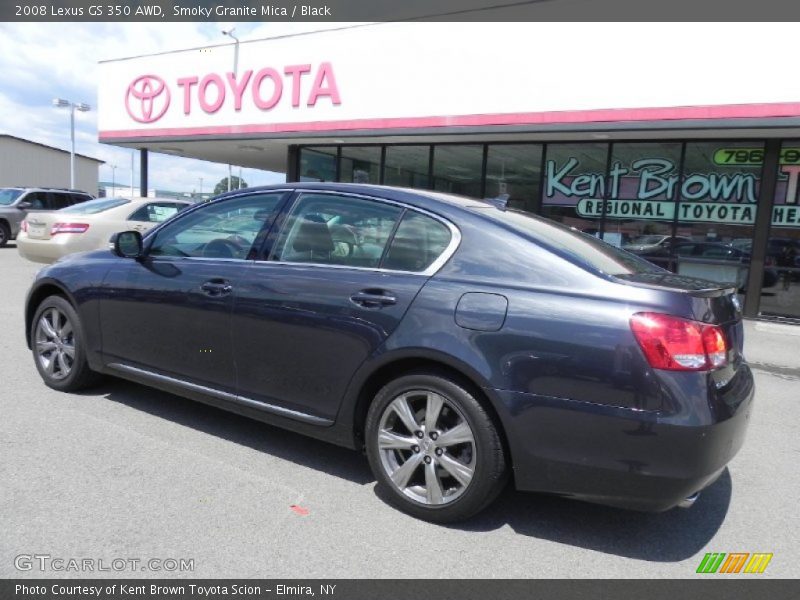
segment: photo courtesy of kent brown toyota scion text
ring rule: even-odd
[[[147,232],[129,231],[113,234],[109,248],[69,255],[40,270],[28,294],[25,313],[26,339],[43,382],[58,391],[75,392],[108,375],[132,380],[356,450],[364,450],[384,499],[420,519],[444,523],[470,518],[491,503],[506,485],[630,509],[659,511],[688,506],[718,477],[743,443],[753,401],[753,376],[742,355],[743,327],[735,287],[677,275],[585,233],[506,206],[504,199],[479,200],[439,193],[359,184],[294,183],[233,191],[180,211]]]

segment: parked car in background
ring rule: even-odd
[[[90,194],[77,190],[45,188],[6,187],[8,188],[0,188],[0,247],[5,246],[9,241],[17,238],[22,222],[29,212],[56,210],[89,200],[93,198]]]
[[[751,256],[749,252],[729,244],[714,242],[689,242],[675,245],[673,249],[674,254],[678,259],[678,272],[681,272],[681,259],[690,259],[700,266],[708,271],[701,275],[709,279],[719,281],[720,279],[714,276],[714,269],[718,266],[724,268],[730,263],[735,263],[739,265],[736,278],[727,280],[737,283],[739,288],[743,289],[746,283]],[[768,260],[765,266],[762,283],[763,287],[770,287],[778,284],[779,276],[777,270],[773,267],[774,261]],[[701,276],[698,271],[694,276]],[[724,261],[716,264],[715,261]]]
[[[143,233],[192,204],[184,200],[148,198],[123,198],[113,197],[92,200],[56,211],[31,213],[23,222],[17,240],[18,251],[21,256],[35,262],[50,263],[68,254],[108,247],[109,239],[112,234],[126,230],[133,230]]]
[[[543,218],[473,199],[432,192],[353,184],[294,183],[232,192],[184,211],[145,234],[130,230],[114,235],[113,248],[69,257],[39,271],[26,299],[25,328],[34,363],[46,385],[63,392],[79,391],[103,373],[136,381],[354,449],[364,449],[384,498],[415,517],[442,522],[468,518],[492,502],[510,479],[521,490],[548,492],[621,507],[659,511],[692,504],[700,491],[713,482],[742,445],[752,406],[754,380],[742,355],[743,329],[733,287],[675,275],[599,240]]]
[[[691,238],[680,236],[658,235],[649,234],[639,236],[633,239],[628,243],[623,245],[623,249],[636,254],[669,253],[671,247],[678,243],[687,242],[692,242]]]

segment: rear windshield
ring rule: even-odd
[[[0,189],[0,205],[10,205],[19,197],[22,192],[21,189],[6,188],[4,189]]]
[[[577,262],[610,275],[624,275],[636,273],[661,273],[662,269],[639,257],[596,238],[553,221],[516,210],[506,210],[500,219],[519,231],[539,239],[560,253],[570,257]]]
[[[123,198],[102,198],[100,199],[90,200],[61,209],[58,212],[62,213],[77,214],[83,215],[100,213],[110,209],[130,203],[130,200]]]

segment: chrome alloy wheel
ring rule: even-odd
[[[70,373],[75,362],[75,343],[73,327],[67,316],[56,308],[49,308],[40,317],[35,330],[35,350],[37,359],[44,372],[53,379],[60,380],[66,378]]]
[[[426,390],[415,390],[403,393],[390,402],[382,414],[379,426],[377,443],[382,466],[393,485],[406,496],[420,503],[431,505],[442,505],[453,501],[465,492],[473,478],[476,464],[476,445],[473,431],[464,416],[452,402],[442,395]]]

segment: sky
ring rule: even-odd
[[[324,27],[318,23],[180,23],[158,24],[136,23],[46,23],[0,24],[0,132],[69,150],[70,144],[69,110],[52,107],[52,100],[58,97],[88,104],[94,109],[86,113],[76,112],[76,152],[105,161],[99,171],[99,180],[111,182],[112,164],[117,166],[114,177],[117,184],[130,185],[132,150],[98,143],[97,116],[98,61],[227,42],[221,31],[235,25],[237,36],[243,41]],[[205,193],[228,174],[228,166],[151,152],[149,160],[149,182],[151,188],[183,192],[199,191],[201,176]],[[248,185],[260,185],[285,181],[285,174],[243,168],[242,175]],[[138,158],[134,162],[136,187],[139,179]],[[234,167],[233,174],[238,176],[238,168]]]

